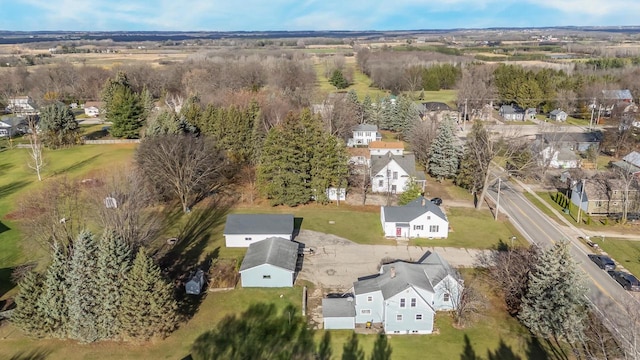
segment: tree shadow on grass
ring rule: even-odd
[[[11,356],[10,360],[44,360],[48,358],[52,351],[44,349],[40,348],[41,349],[35,349],[27,351],[21,351]]]
[[[487,360],[523,360],[525,359],[514,352],[513,348],[506,344],[501,338],[498,347],[494,350],[487,350]],[[526,350],[525,348],[526,359],[549,360],[550,358],[545,349],[535,337],[531,336],[526,343]],[[472,345],[469,337],[465,333],[464,338],[464,346],[462,354],[460,356],[460,360],[482,360],[486,359],[478,355]]]
[[[0,186],[0,199],[11,195],[15,193],[26,186],[32,182],[30,181],[21,180],[19,181],[15,181],[6,185]]]
[[[67,167],[58,170],[54,172],[54,176],[60,174],[77,170],[91,163],[103,154],[97,154],[81,161],[75,163]]]
[[[0,298],[2,297],[9,291],[15,287],[15,285],[12,280],[11,276],[14,269],[12,268],[0,268]]]

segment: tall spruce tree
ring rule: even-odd
[[[43,317],[38,304],[38,300],[42,291],[42,283],[40,277],[36,272],[29,271],[18,284],[19,292],[15,298],[16,307],[13,312],[11,318],[11,322],[18,328],[30,336],[42,336]]]
[[[95,238],[91,232],[84,231],[77,236],[73,243],[73,247],[69,265],[69,272],[67,278],[68,286],[67,299],[69,319],[69,337],[76,339],[82,342],[92,342],[98,339],[97,326],[98,315],[97,310],[97,247]]]
[[[534,271],[529,275],[528,290],[523,299],[522,308],[518,317],[533,333],[544,338],[556,340],[564,339],[572,345],[581,338],[584,326],[584,321],[587,315],[586,290],[584,286],[576,264],[569,252],[569,245],[568,241],[560,240],[552,247],[542,252]]]
[[[119,322],[124,335],[131,338],[145,340],[155,336],[165,336],[174,329],[177,319],[176,312],[177,306],[173,296],[173,286],[165,281],[158,266],[154,263],[153,259],[146,255],[144,248],[140,248],[133,262],[122,287],[122,293],[121,306],[118,315]]]
[[[54,242],[51,249],[52,260],[46,271],[41,296],[38,301],[38,305],[43,315],[42,331],[49,336],[64,338],[67,336],[67,327],[69,319],[67,303],[68,294],[67,279],[69,268],[69,259],[65,248]]]
[[[438,133],[430,148],[429,157],[429,173],[433,176],[440,180],[444,178],[454,178],[458,171],[460,153],[460,149],[457,143],[452,122],[448,119],[441,122]]]
[[[63,146],[76,144],[79,140],[79,126],[71,109],[63,103],[56,103],[47,106],[42,109],[40,113],[39,129],[42,133],[42,141],[47,147],[56,148]]]
[[[133,138],[138,138],[140,129],[143,124],[145,114],[145,110],[138,94],[128,87],[123,85],[115,87],[110,98],[110,102],[106,104],[106,114],[107,120],[113,122],[109,130],[112,136],[116,137]]]
[[[321,203],[327,203],[329,199],[325,191],[331,187],[338,189],[346,188],[349,171],[346,149],[343,143],[334,136],[324,133],[322,141],[318,142],[311,163],[312,167],[311,172],[311,184],[316,200]]]
[[[96,323],[99,338],[104,339],[112,339],[118,337],[121,331],[120,321],[117,315],[120,309],[122,300],[123,286],[127,273],[129,272],[131,260],[131,251],[126,241],[125,241],[113,231],[105,231],[99,242],[99,247],[97,257],[97,279],[96,283],[98,291],[97,296],[97,310],[98,318]]]

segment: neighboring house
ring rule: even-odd
[[[92,117],[96,117],[100,115],[102,111],[103,107],[103,102],[93,101],[88,101],[83,105],[84,111],[86,115]]]
[[[417,109],[420,116],[421,120],[434,119],[440,121],[448,118],[452,120],[457,121],[459,116],[458,112],[454,110],[448,105],[442,102],[423,102]]]
[[[292,241],[294,226],[294,219],[293,215],[287,214],[228,214],[225,226],[223,233],[225,238],[226,247],[248,247],[252,244],[272,237],[281,237]]]
[[[8,106],[5,108],[10,112],[17,115],[36,115],[38,112],[35,104],[32,99],[28,96],[19,96],[15,97],[8,97]]]
[[[369,166],[371,157],[370,154],[370,150],[366,148],[357,148],[346,148],[349,155],[349,162],[351,165],[362,166]]]
[[[25,133],[27,129],[26,121],[24,117],[7,117],[0,119],[0,137],[11,137],[17,134],[21,133]]]
[[[549,119],[559,122],[563,122],[567,120],[567,118],[568,114],[565,112],[559,109],[556,109],[552,111],[548,114]]]
[[[525,111],[519,107],[510,105],[502,105],[499,110],[499,114],[504,120],[509,121],[524,121],[525,117]]]
[[[435,253],[429,253],[418,263],[398,261],[382,265],[378,274],[360,278],[354,284],[354,299],[325,299],[323,309],[325,324],[330,329],[352,329],[358,326],[381,325],[386,334],[429,334],[433,332],[436,311],[450,311],[458,306],[463,285],[457,272],[445,261]],[[354,321],[350,322],[350,315],[355,312]],[[355,311],[351,311],[352,305]]]
[[[579,206],[585,214],[592,215],[601,215],[620,214],[624,211],[625,186],[623,181],[616,179],[587,179],[577,182],[571,187],[571,201],[574,205]],[[629,212],[637,212],[640,208],[640,191],[630,186],[628,195],[629,203],[627,208]]]
[[[620,90],[602,90],[603,99],[607,101],[614,102],[620,102],[633,103],[633,97],[629,89],[622,89]]]
[[[404,238],[447,238],[449,225],[448,220],[441,208],[422,196],[404,206],[381,206],[381,223],[385,237]]]
[[[292,287],[295,280],[296,268],[299,252],[299,243],[280,237],[272,237],[250,245],[241,264],[240,271],[242,287]]]
[[[376,125],[366,124],[360,124],[353,129],[353,136],[348,141],[347,146],[351,147],[358,146],[368,146],[371,142],[375,141],[379,141],[382,139],[382,135],[378,132],[378,128]]]
[[[368,145],[369,151],[371,156],[376,155],[384,155],[390,152],[394,155],[403,155],[404,151],[404,142],[393,142],[373,141]]]
[[[566,148],[557,149],[551,146],[547,146],[547,147],[543,149],[541,153],[543,165],[547,165],[551,168],[563,169],[578,168],[580,167],[580,160],[578,156],[572,151]]]
[[[625,156],[621,161],[613,162],[612,165],[634,175],[640,176],[640,152],[634,151]]]
[[[378,192],[403,193],[411,179],[424,189],[426,178],[424,172],[416,171],[415,158],[414,154],[399,155],[395,155],[388,153],[385,155],[377,155],[371,156],[371,166],[370,170],[371,180],[371,186],[372,192]]]
[[[536,135],[538,139],[543,141],[545,145],[551,145],[557,149],[561,149],[565,148],[574,151],[578,151],[582,152],[586,151],[593,146],[597,152],[604,135],[598,131],[591,131],[593,132],[575,133],[565,133],[549,132]]]
[[[525,120],[534,120],[536,119],[537,111],[535,108],[529,108],[525,110]]]

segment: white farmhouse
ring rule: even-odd
[[[384,155],[371,155],[371,188],[373,192],[384,193],[388,192],[396,194],[404,192],[407,186],[412,180],[424,189],[426,178],[424,172],[416,171],[415,158],[414,154],[396,155],[388,152]]]
[[[408,204],[403,206],[382,206],[380,215],[381,217],[381,222],[385,237],[404,238],[447,238],[449,225],[447,217],[441,209],[436,205],[422,196]]]
[[[366,124],[360,124],[353,129],[353,136],[348,140],[347,147],[362,146],[366,146],[370,143],[374,141],[379,141],[382,139],[382,135],[378,132],[378,128],[376,125]]]

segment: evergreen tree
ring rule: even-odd
[[[405,137],[409,131],[415,122],[419,120],[419,113],[414,103],[410,98],[403,96],[396,97],[395,103],[389,100],[387,100],[382,103],[383,109],[383,115],[382,128],[399,133]]]
[[[398,201],[398,205],[405,205],[416,199],[422,195],[422,189],[415,181],[411,180],[407,183],[403,193],[399,194]]]
[[[73,243],[73,247],[69,265],[69,272],[67,277],[68,287],[67,297],[69,324],[69,337],[85,342],[92,342],[98,339],[97,328],[97,322],[98,318],[97,309],[97,246],[94,235],[89,232],[85,231],[80,233]]]
[[[14,310],[11,317],[11,321],[15,326],[23,331],[30,336],[42,336],[43,317],[38,304],[38,300],[42,291],[42,284],[38,274],[30,270],[22,279],[18,284],[19,292],[15,299],[16,308]]]
[[[312,181],[311,186],[314,192],[316,201],[326,204],[329,200],[325,191],[331,187],[338,189],[346,188],[349,171],[348,164],[348,158],[344,144],[334,136],[328,134],[324,134],[322,141],[317,143],[315,151],[311,160],[311,177]]]
[[[331,78],[329,79],[329,83],[338,89],[344,89],[348,87],[349,85],[341,70],[337,69],[335,69],[332,74]]]
[[[107,120],[113,122],[109,130],[112,136],[116,137],[133,138],[138,138],[140,129],[144,119],[145,111],[139,96],[129,87],[122,85],[117,85],[114,89],[109,101],[106,105],[106,116]]]
[[[440,124],[438,133],[430,148],[429,157],[429,173],[433,176],[440,180],[444,178],[454,178],[458,171],[460,151],[456,141],[453,124],[450,120],[447,119]]]
[[[98,317],[96,324],[99,338],[104,339],[112,339],[117,337],[120,333],[121,329],[119,319],[117,315],[120,310],[124,282],[126,275],[130,269],[131,253],[129,246],[122,238],[112,231],[105,231],[99,242],[99,247],[97,257],[97,303],[98,307],[97,311]]]
[[[197,128],[193,125],[187,122],[186,117],[177,115],[174,111],[168,110],[163,110],[153,116],[148,121],[148,125],[145,132],[145,136],[175,135],[181,135],[189,133],[194,134],[198,132]]]
[[[373,119],[372,113],[373,109],[373,105],[371,97],[367,94],[364,98],[361,105],[362,115],[362,123],[378,124]]]
[[[389,343],[385,334],[379,334],[374,344],[374,347],[370,359],[373,360],[391,360],[392,349]]]
[[[365,356],[361,346],[360,346],[358,338],[356,333],[353,331],[348,341],[344,343],[343,348],[342,360],[364,360]]]
[[[584,321],[587,314],[586,289],[582,284],[581,278],[576,264],[569,252],[569,243],[563,240],[557,242],[554,246],[542,252],[534,271],[529,276],[528,291],[523,298],[522,309],[518,317],[533,333],[544,338],[556,340],[563,339],[572,344],[581,338],[584,325]]]
[[[69,270],[69,261],[65,249],[60,246],[56,241],[52,246],[52,260],[46,271],[44,282],[42,288],[43,292],[37,304],[41,310],[44,317],[42,327],[43,332],[50,336],[65,338],[67,335],[67,327],[69,319],[67,304],[68,293],[67,280],[66,278]]]
[[[140,94],[140,100],[143,110],[142,120],[143,119],[148,119],[149,117],[152,113],[156,105],[155,106],[155,101],[151,93],[145,85],[142,90]]]
[[[56,103],[47,106],[42,109],[40,113],[39,129],[42,133],[42,141],[47,147],[56,148],[63,146],[75,144],[79,141],[79,126],[74,114],[69,107],[62,103]]]
[[[145,252],[144,248],[140,248],[133,262],[122,287],[122,297],[120,310],[118,316],[121,328],[124,334],[131,338],[146,340],[154,336],[165,336],[175,328],[177,306],[173,296],[173,287],[163,279],[160,269]]]

